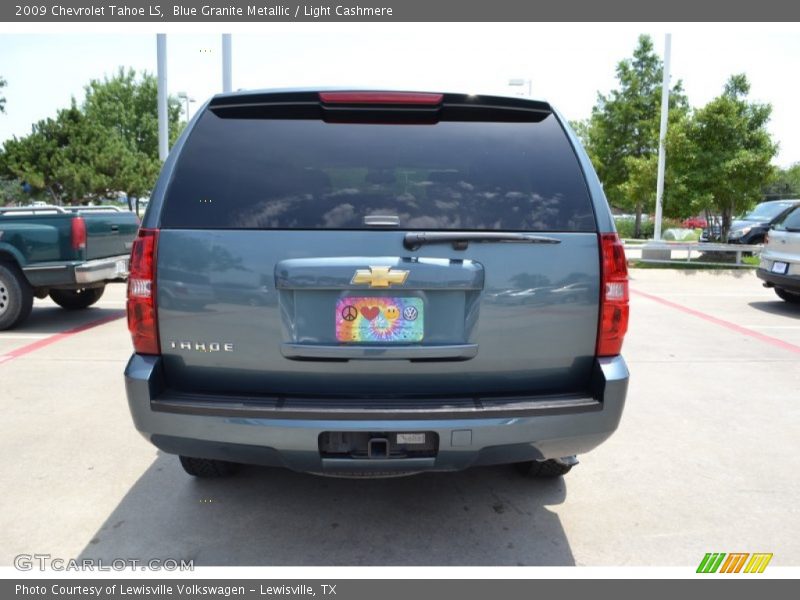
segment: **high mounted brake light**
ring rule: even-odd
[[[72,218],[71,223],[71,246],[73,250],[84,250],[86,247],[87,236],[85,220],[81,217],[77,216]]]
[[[603,357],[619,355],[628,326],[629,314],[629,297],[627,264],[623,245],[616,233],[604,233],[599,236],[601,255],[601,275],[602,281],[600,311],[600,318],[597,341],[597,355]]]
[[[128,328],[131,334],[135,353],[160,355],[160,349],[155,289],[156,265],[158,238],[158,229],[140,229],[137,238],[133,243],[129,269],[127,309]]]
[[[326,104],[354,104],[399,105],[417,105],[432,106],[439,105],[442,101],[444,94],[411,92],[319,92],[320,101]]]

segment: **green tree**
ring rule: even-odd
[[[586,147],[589,145],[589,133],[591,122],[588,118],[585,120],[576,121],[574,120],[569,122],[570,126],[578,137],[582,144]]]
[[[85,87],[86,95],[83,107],[88,120],[112,132],[117,143],[123,144],[127,152],[120,148],[111,184],[113,188],[126,194],[130,209],[132,196],[138,198],[152,189],[161,167],[158,151],[157,82],[154,76],[145,72],[139,77],[134,69],[120,69],[113,77],[100,80],[93,80]],[[180,121],[181,105],[179,98],[169,97],[168,105],[169,143],[173,144],[185,124]]]
[[[57,155],[61,146],[66,143],[62,134],[62,128],[56,119],[45,119],[33,125],[31,134],[22,138],[14,137],[4,143],[4,150],[2,156],[2,169],[5,176],[19,178],[36,190],[45,191],[52,202],[61,205],[63,188],[56,175]]]
[[[0,113],[5,113],[5,109],[6,99],[4,96],[0,95]],[[0,77],[0,90],[2,90],[2,88],[6,87],[7,83],[5,79],[2,77]]]
[[[763,197],[767,200],[790,198],[800,198],[800,163],[796,163],[785,169],[776,169],[773,177],[763,190]]]
[[[24,194],[22,183],[20,180],[13,178],[0,178],[0,206],[2,206],[17,203],[23,198]]]
[[[73,98],[70,108],[59,111],[56,117],[40,121],[33,126],[31,134],[20,139],[15,137],[5,143],[0,159],[0,170],[5,176],[18,178],[26,182],[35,190],[45,191],[53,203],[80,202],[107,197],[123,192],[128,196],[129,208],[133,197],[138,198],[152,189],[161,166],[158,156],[157,89],[154,77],[145,73],[139,78],[133,70],[120,70],[114,77],[92,81],[86,88],[86,98],[80,107]],[[180,101],[171,97],[168,112],[171,138],[174,142],[183,125],[180,121]]]
[[[691,196],[688,192],[687,161],[691,155],[690,143],[687,137],[689,122],[688,114],[676,111],[667,132],[666,145],[666,153],[667,157],[662,205],[663,216],[678,219],[682,219],[697,213],[698,209],[691,200]],[[623,159],[628,178],[619,187],[619,191],[624,197],[641,199],[643,207],[649,210],[655,207],[657,178],[658,156],[657,151],[640,156],[628,156]]]
[[[636,212],[635,235],[640,236],[642,212],[653,205],[655,200],[655,180],[659,139],[661,92],[663,80],[663,63],[656,54],[650,36],[641,35],[631,58],[620,61],[615,69],[619,87],[606,95],[598,93],[597,102],[587,123],[578,126],[579,135],[584,139],[589,154],[604,186],[605,193],[612,205]],[[688,103],[679,80],[670,90],[669,109],[669,126],[684,119],[688,111]],[[671,197],[677,197],[676,190],[665,187],[665,203]],[[676,175],[668,174],[668,178],[676,179]]]
[[[749,208],[761,198],[762,190],[774,175],[771,161],[778,151],[766,127],[771,114],[771,106],[747,101],[750,84],[744,74],[730,76],[722,94],[695,113],[689,127],[688,138],[692,151],[688,167],[687,180],[695,205],[722,215],[721,232],[723,240],[727,241],[732,218]]]
[[[33,189],[46,191],[52,202],[57,204],[78,202],[107,187],[107,180],[103,172],[97,169],[96,159],[108,151],[108,145],[102,131],[92,127],[74,102],[70,108],[59,111],[55,119],[46,119],[34,124],[31,134],[21,139],[14,138],[6,142],[2,159],[3,170],[8,174],[27,182]]]

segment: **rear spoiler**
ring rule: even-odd
[[[511,97],[441,93],[416,92],[359,91],[292,92],[257,92],[218,96],[209,101],[209,109],[221,118],[283,118],[318,119],[334,122],[398,122],[431,123],[442,121],[490,121],[535,122],[541,121],[553,112],[551,106],[545,102]]]

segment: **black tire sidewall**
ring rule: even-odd
[[[33,298],[32,290],[24,276],[15,265],[0,262],[0,278],[8,296],[8,309],[0,315],[0,330],[11,329],[28,317],[32,308]]]
[[[778,288],[774,288],[776,294],[783,300],[789,303],[794,304],[800,304],[800,294],[788,291],[782,288]]]
[[[541,479],[547,479],[559,477],[565,475],[571,471],[572,465],[564,463],[560,461],[551,459],[546,460],[525,462],[515,464],[517,471],[521,474],[532,478]]]
[[[63,308],[70,310],[81,310],[87,308],[97,302],[102,296],[106,286],[77,290],[51,290],[49,295],[54,302]]]

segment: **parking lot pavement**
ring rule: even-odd
[[[386,480],[342,480],[248,466],[236,479],[202,482],[185,476],[174,457],[157,453],[132,427],[125,400],[122,373],[131,348],[122,315],[124,286],[112,285],[96,308],[68,314],[47,301],[37,301],[31,318],[17,331],[0,333],[0,388],[5,410],[0,426],[0,451],[6,461],[0,473],[4,493],[0,515],[0,564],[9,565],[18,553],[48,553],[54,557],[153,558],[194,559],[196,565],[386,564],[447,565],[669,565],[694,567],[706,552],[773,552],[773,565],[800,565],[800,540],[796,534],[800,521],[797,441],[800,437],[800,307],[791,307],[761,286],[753,273],[636,270],[632,272],[632,319],[624,351],[632,373],[627,407],[619,431],[562,480],[543,482],[520,479],[510,467],[498,467]]]

